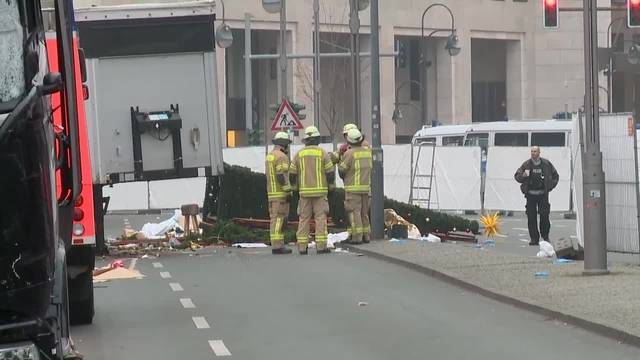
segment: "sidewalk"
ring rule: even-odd
[[[589,277],[582,275],[583,262],[556,264],[553,260],[505,253],[496,248],[478,248],[473,244],[433,243],[408,240],[403,242],[375,241],[368,245],[350,246],[351,250],[413,269],[506,303],[578,326],[633,345],[640,346],[640,274],[640,267],[631,264],[615,263],[610,266],[611,274],[607,276]],[[538,272],[549,272],[548,277],[537,278],[534,274]]]

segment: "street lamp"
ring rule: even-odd
[[[640,63],[640,47],[638,44],[634,44],[629,48],[627,58],[629,63],[633,65],[636,65]]]
[[[421,112],[422,120],[422,125],[426,124],[425,123],[425,116],[424,109],[418,109],[415,105],[410,102],[405,103],[401,103],[398,101],[399,95],[400,90],[409,84],[416,85],[419,87],[422,96],[425,90],[421,83],[415,80],[409,80],[403,82],[396,88],[395,95],[394,109],[393,111],[392,120],[397,123],[397,121],[405,119],[399,106],[406,105],[412,106]]]
[[[226,25],[225,18],[225,8],[224,1],[221,1],[222,7],[222,21],[221,25],[217,28],[215,38],[218,45],[222,48],[227,48],[231,46],[233,42],[233,35],[231,29],[227,23]]]
[[[269,13],[275,14],[280,12],[282,7],[282,2],[279,0],[262,0],[262,4],[264,9]]]
[[[459,45],[459,41],[458,37],[455,33],[455,30],[448,38],[445,47],[445,49],[449,52],[450,56],[457,56],[461,51],[461,49]]]
[[[349,18],[349,23],[351,38],[352,81],[353,99],[353,112],[354,122],[358,125],[360,125],[361,117],[361,109],[360,105],[361,101],[360,90],[360,36],[359,32],[360,28],[360,24],[359,11],[365,11],[369,6],[369,0],[349,0],[350,11]]]
[[[422,14],[421,27],[421,39],[425,41],[437,33],[445,31],[451,32],[450,33],[446,41],[445,48],[451,57],[456,56],[461,52],[461,48],[459,45],[459,40],[456,33],[455,22],[455,18],[450,8],[444,4],[440,3],[434,3],[426,8]],[[433,30],[430,34],[425,37],[425,18],[427,13],[434,7],[441,7],[447,10],[451,19],[451,25],[450,29],[439,29]],[[423,91],[422,98],[422,110],[423,114],[426,114],[426,104],[427,100]],[[422,68],[422,79],[426,84],[426,69]],[[426,48],[426,43],[423,47],[422,60],[427,60],[424,52]]]
[[[288,81],[287,72],[287,53],[286,22],[286,0],[262,0],[263,9],[269,13],[275,14],[276,13],[280,13],[280,53],[279,57],[280,75],[280,79],[279,98],[282,99],[287,98],[288,89],[287,88]]]

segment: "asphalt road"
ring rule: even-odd
[[[218,249],[205,251],[196,257],[185,254],[138,260],[135,265],[146,277],[140,280],[116,280],[96,285],[96,317],[93,325],[72,328],[77,347],[89,359],[212,359],[226,354],[238,359],[428,359],[581,359],[639,359],[640,350],[476,295],[407,269],[366,257],[349,254],[272,256],[267,250]]]

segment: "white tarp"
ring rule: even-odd
[[[149,205],[151,209],[160,209],[179,208],[183,205],[188,204],[197,204],[202,207],[205,195],[206,177],[195,177],[197,178],[175,179],[149,182]]]
[[[430,175],[433,150],[435,153],[430,204],[432,209],[453,210],[477,210],[481,209],[480,198],[480,147],[439,147],[423,146],[419,157],[417,156],[418,146],[414,150],[414,162],[418,162],[418,168],[415,180],[414,187],[429,187],[429,178],[420,175]],[[414,189],[414,199],[428,199],[428,190],[422,189]],[[425,207],[427,203],[418,205]]]
[[[411,145],[407,144],[405,145],[389,145],[383,146],[384,162],[383,161],[384,175],[384,188],[385,196],[396,201],[409,202],[410,182],[410,175],[411,171],[410,167],[411,159]]]
[[[485,209],[497,210],[524,211],[525,200],[518,183],[514,179],[514,174],[520,165],[526,160],[530,158],[530,147],[490,147],[488,151],[487,174],[485,194]],[[557,187],[550,194],[551,211],[565,211],[569,210],[571,165],[571,152],[569,147],[546,147],[541,149],[541,156],[551,161],[559,173],[560,181]]]
[[[103,187],[103,196],[110,197],[108,210],[135,210],[148,209],[149,202],[148,195],[148,186],[147,182],[132,182],[130,183],[119,183],[112,186],[114,187],[106,186]]]
[[[636,170],[636,138],[635,123],[630,114],[600,114],[600,143],[603,156],[603,168],[605,175],[606,224],[607,234],[607,250],[617,252],[636,253],[640,252],[638,214],[638,174]],[[576,191],[574,195],[577,200],[577,231],[580,244],[583,244],[583,233],[584,219],[582,211],[583,196],[582,175],[576,178]]]

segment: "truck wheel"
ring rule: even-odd
[[[72,286],[82,288],[83,293],[87,294],[87,297],[81,301],[70,302],[69,307],[71,325],[76,325],[91,324],[93,319],[94,313],[93,279],[92,271],[87,271],[87,272],[80,274],[77,278],[72,281]]]

